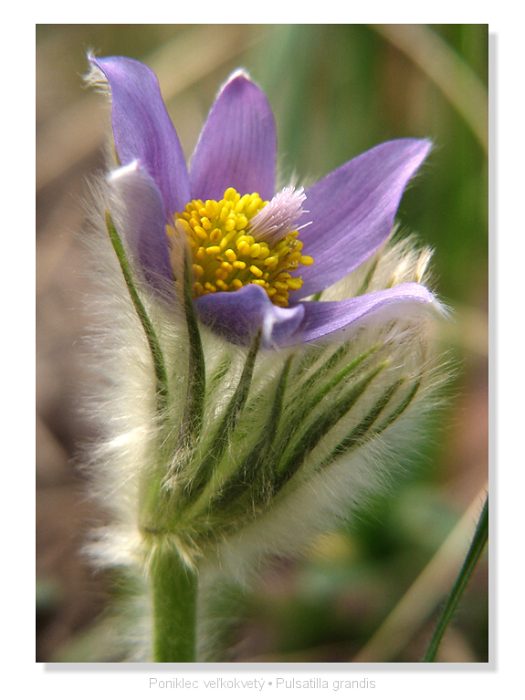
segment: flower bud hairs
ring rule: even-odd
[[[137,584],[144,602],[134,608],[144,624],[131,623],[125,658],[161,661],[220,660],[220,651],[212,651],[207,614],[217,580],[229,577],[245,583],[269,554],[297,555],[317,533],[327,530],[371,492],[385,487],[414,441],[418,425],[432,406],[443,374],[431,348],[431,324],[445,309],[428,287],[429,248],[418,248],[413,238],[393,236],[394,218],[404,190],[432,147],[428,140],[406,138],[383,143],[356,157],[307,188],[276,185],[276,129],[268,98],[244,71],[236,71],[221,88],[202,130],[188,167],[154,75],[143,63],[127,58],[90,56],[90,80],[109,89],[116,162],[94,189],[98,205],[90,243],[100,278],[99,327],[93,349],[98,370],[105,375],[104,392],[98,387],[92,401],[102,436],[89,460],[94,490],[111,514],[111,524],[96,532],[90,549],[99,564],[122,568]]]

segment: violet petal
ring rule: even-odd
[[[273,304],[264,290],[259,285],[249,284],[235,292],[219,292],[199,297],[195,302],[201,321],[219,334],[224,336],[234,343],[246,345],[260,329],[263,333],[263,342],[265,346],[281,345],[297,330],[303,318],[304,310],[302,305],[289,308],[282,308]]]
[[[136,60],[118,56],[102,58],[90,56],[90,60],[106,77],[110,87],[112,99],[112,121],[114,138],[117,154],[122,166],[138,159],[147,170],[159,188],[164,203],[166,219],[176,211],[181,211],[190,199],[189,180],[185,160],[176,131],[165,108],[156,76],[147,66]]]
[[[290,298],[297,300],[326,288],[356,268],[378,249],[388,236],[392,229],[396,212],[405,187],[429,152],[431,145],[428,140],[400,139],[381,144],[353,159],[326,176],[306,191],[306,210],[297,225],[313,222],[301,232],[304,254],[314,257],[314,264],[307,268],[300,268],[304,284],[300,291],[294,292]]]
[[[159,190],[150,176],[136,161],[109,173],[108,181],[111,197],[110,209],[118,230],[124,238],[133,258],[140,266],[148,283],[159,292],[172,291],[173,273],[170,260],[165,224],[163,203]]]
[[[309,342],[328,338],[331,334],[347,331],[352,327],[356,328],[380,316],[381,321],[398,317],[402,309],[404,315],[408,318],[415,317],[416,311],[431,307],[438,310],[442,308],[434,296],[427,288],[419,283],[401,283],[393,288],[378,291],[341,301],[323,302],[302,302],[305,311],[303,321],[300,327],[293,337],[282,342],[283,345],[290,345],[301,342]],[[409,313],[408,305],[413,307]]]
[[[264,199],[270,199],[274,193],[276,154],[276,129],[272,111],[264,92],[242,72],[236,72],[221,90],[205,122],[192,158],[190,168],[191,191],[194,198],[220,200],[228,187],[233,187],[242,194],[256,192]]]

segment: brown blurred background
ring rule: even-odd
[[[86,179],[104,166],[103,152],[109,129],[109,107],[103,98],[82,86],[88,48],[102,55],[123,54],[143,60],[156,71],[167,104],[188,157],[219,85],[235,67],[245,66],[268,94],[278,123],[282,173],[315,178],[382,140],[404,136],[430,136],[437,145],[426,168],[402,201],[399,220],[436,249],[434,264],[439,294],[455,311],[455,321],[443,327],[440,341],[459,367],[450,400],[411,471],[390,494],[364,506],[355,523],[314,541],[308,558],[298,563],[277,561],[253,592],[230,591],[240,621],[230,630],[231,660],[334,661],[415,661],[421,657],[439,607],[458,568],[480,509],[487,476],[487,69],[488,33],[485,25],[303,25],[39,25],[37,35],[37,660],[116,660],[102,613],[115,583],[109,574],[95,573],[80,551],[90,527],[104,517],[86,497],[84,478],[74,463],[77,446],[94,435],[92,426],[82,412],[81,387],[89,380],[79,350],[87,325],[82,299],[88,287],[81,245],[85,200],[89,197]],[[488,652],[487,561],[477,571],[441,648],[440,659],[447,661],[487,661]],[[464,522],[460,517],[474,503]]]

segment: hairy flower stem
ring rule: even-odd
[[[166,368],[161,347],[154,328],[136,288],[130,264],[123,244],[119,234],[116,229],[110,214],[106,210],[105,219],[107,232],[116,255],[131,299],[145,334],[151,354],[156,380],[157,408],[160,413],[165,408],[168,398],[168,382]]]
[[[186,566],[173,548],[161,546],[154,554],[150,569],[150,577],[153,602],[153,661],[158,662],[195,662],[197,597],[197,574]]]

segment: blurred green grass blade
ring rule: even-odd
[[[440,644],[448,625],[453,617],[460,599],[468,583],[488,540],[488,497],[487,495],[483,508],[472,542],[460,572],[452,588],[444,608],[440,616],[430,643],[423,659],[426,663],[435,661],[436,655]]]

